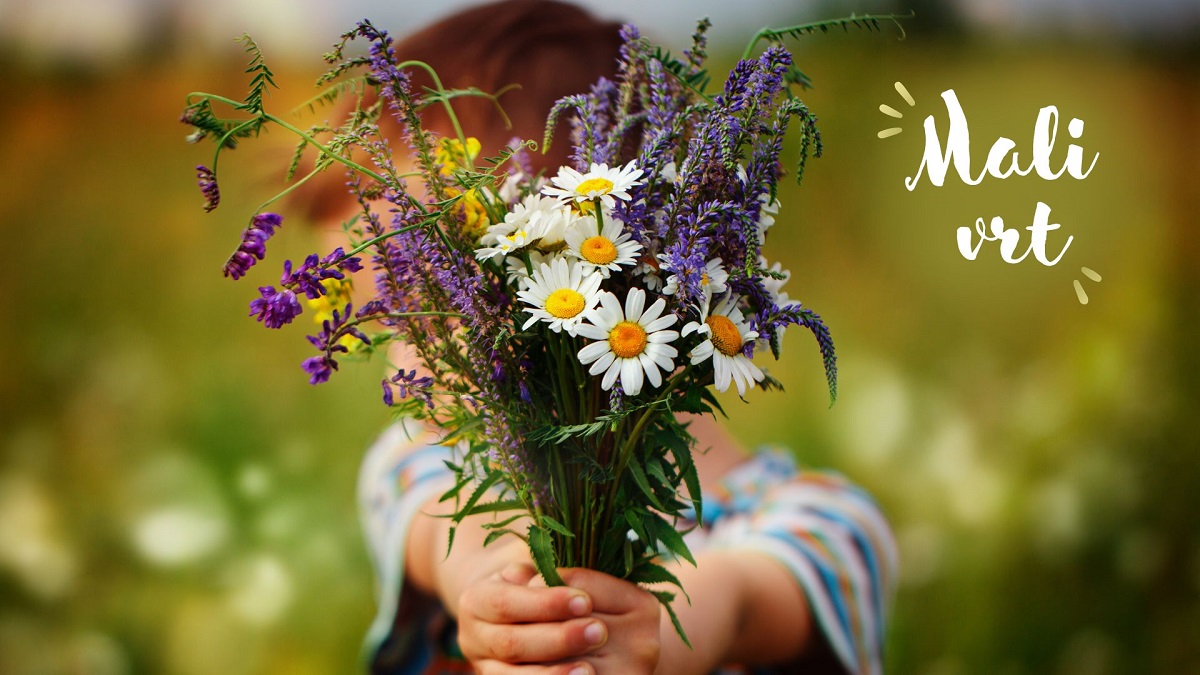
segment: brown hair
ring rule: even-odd
[[[501,96],[500,101],[513,126],[509,129],[493,103],[486,99],[466,96],[453,99],[453,107],[465,134],[480,139],[483,157],[497,155],[513,137],[541,141],[548,112],[560,97],[587,91],[598,78],[614,76],[621,42],[618,23],[601,21],[579,7],[554,0],[504,0],[467,9],[431,25],[396,43],[395,49],[398,60],[421,60],[434,68],[446,89],[476,88],[491,93],[513,84],[520,87]],[[310,204],[310,216],[321,221],[335,214],[334,204],[340,203],[341,180],[325,180],[309,194],[316,197]],[[535,168],[554,169],[566,163],[569,150],[569,125],[560,124],[548,154],[530,153]],[[422,118],[425,128],[448,136],[453,133],[449,118],[440,104],[424,108]],[[414,93],[433,83],[422,69],[409,69]],[[390,139],[400,138],[398,124],[389,116],[380,119],[381,132]]]

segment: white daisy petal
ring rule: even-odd
[[[744,397],[747,389],[746,380],[746,374],[737,367],[737,362],[730,359],[729,361],[731,368],[734,383],[738,390],[739,396]]]
[[[715,353],[713,360],[714,370],[715,388],[720,392],[726,391],[729,387],[730,383],[731,373],[726,360],[722,354]]]
[[[629,359],[621,359],[621,381],[622,387],[627,394],[635,397],[641,390],[643,382],[643,371],[639,360],[635,358]]]
[[[587,338],[602,341],[607,339],[608,333],[607,329],[587,323],[581,323],[576,329],[577,335]],[[597,343],[600,344],[608,344],[606,343]]]
[[[677,317],[673,314],[669,314],[655,319],[645,326],[648,332],[659,331],[673,325],[677,322]]]
[[[674,341],[680,336],[676,331],[658,331],[653,333],[648,337],[648,341],[654,343],[663,344]]]
[[[665,299],[660,297],[649,307],[645,309],[640,318],[640,322],[644,325],[650,326],[657,319],[659,319],[666,304]]]
[[[589,374],[595,376],[605,372],[612,364],[616,357],[611,351],[605,351],[598,360],[593,363],[589,370]],[[602,345],[607,343],[598,343]]]
[[[610,292],[603,292],[600,297],[600,304],[603,309],[606,310],[608,315],[612,316],[623,317],[624,315],[621,305],[616,295]],[[618,322],[622,319],[617,319]]]
[[[626,298],[625,305],[625,318],[630,321],[637,322],[641,318],[644,305],[645,295],[644,290],[637,288],[630,290]]]
[[[643,353],[638,358],[641,367],[645,372],[646,378],[649,382],[651,386],[656,388],[661,385],[662,379],[657,365],[653,358],[648,353]]]
[[[611,389],[621,371],[622,361],[621,359],[614,359],[604,376],[601,385],[602,389],[606,391]]]
[[[599,341],[588,345],[582,348],[578,353],[578,358],[581,364],[585,365],[599,359],[606,353],[610,353],[607,342],[603,341]]]

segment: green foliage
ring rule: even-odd
[[[274,75],[266,64],[261,50],[255,41],[247,34],[243,34],[238,40],[245,44],[245,52],[251,55],[251,59],[244,72],[251,75],[250,88],[243,105],[242,109],[254,114],[261,114],[263,110],[263,102],[269,87],[277,87],[274,81]]]
[[[827,34],[830,30],[840,28],[846,33],[852,28],[872,32],[882,32],[881,22],[890,22],[895,24],[900,31],[902,40],[905,34],[901,19],[913,18],[916,14],[911,11],[904,14],[874,14],[854,15],[835,19],[813,22],[778,28],[763,28],[751,40],[744,51],[742,58],[749,58],[758,42],[765,41],[775,44],[781,44],[784,38],[797,39],[817,33]]]
[[[531,524],[528,533],[528,539],[533,559],[536,567],[546,582],[548,586],[562,586],[566,584],[557,571],[558,566],[552,540],[548,531],[536,524]]]

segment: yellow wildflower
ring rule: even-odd
[[[325,295],[315,299],[305,299],[306,306],[313,312],[314,323],[320,325],[325,321],[332,320],[333,311],[343,312],[347,305],[352,300],[353,282],[349,277],[343,280],[332,278],[325,279],[320,282],[326,291]],[[352,351],[363,345],[362,341],[351,335],[347,334],[338,339],[338,343]]]

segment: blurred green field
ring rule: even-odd
[[[1200,673],[1200,521],[1193,510],[1200,485],[1200,237],[1197,233],[1200,80],[1194,61],[1158,59],[1114,47],[830,37],[804,43],[796,53],[818,86],[805,99],[821,119],[827,156],[810,165],[803,189],[788,188],[766,251],[794,272],[788,290],[824,316],[838,345],[842,395],[830,409],[812,337],[793,331],[774,371],[788,392],[728,401],[734,427],[747,444],[782,443],[807,464],[836,467],[878,495],[899,536],[904,577],[888,648],[890,672],[935,675],[1049,673]],[[219,273],[245,218],[280,179],[290,141],[281,134],[222,158],[223,204],[205,215],[192,173],[210,152],[186,145],[178,116],[187,90],[238,94],[242,87],[236,52],[228,62],[183,61],[117,72],[39,74],[8,68],[0,125],[10,131],[0,150],[0,227],[9,246],[0,432],[0,673],[349,673],[373,609],[371,573],[356,523],[354,485],[360,454],[388,417],[378,398],[378,365],[347,365],[328,386],[310,387],[298,364],[309,355],[304,322],[273,334],[244,316],[256,285],[274,282],[280,263],[313,251],[318,237],[300,218],[288,216],[266,262],[237,284]],[[1101,157],[1087,181],[1020,179],[904,190],[921,156],[920,121],[952,86],[967,110],[978,164],[996,135],[1008,135],[1026,155],[1034,119],[1044,104],[1087,120],[1083,146]],[[1008,265],[988,246],[973,263],[957,254],[954,229],[999,214],[1012,227],[1026,226],[1039,199],[1075,241],[1058,266]],[[274,64],[284,90],[270,101],[277,111],[309,96],[313,64]],[[881,141],[874,133],[894,122],[876,110],[884,102],[904,111],[903,134]],[[905,82],[918,106],[906,108],[891,86]],[[1071,286],[1078,277],[1092,299],[1081,306]],[[1082,279],[1083,264],[1104,275],[1099,285]]]

